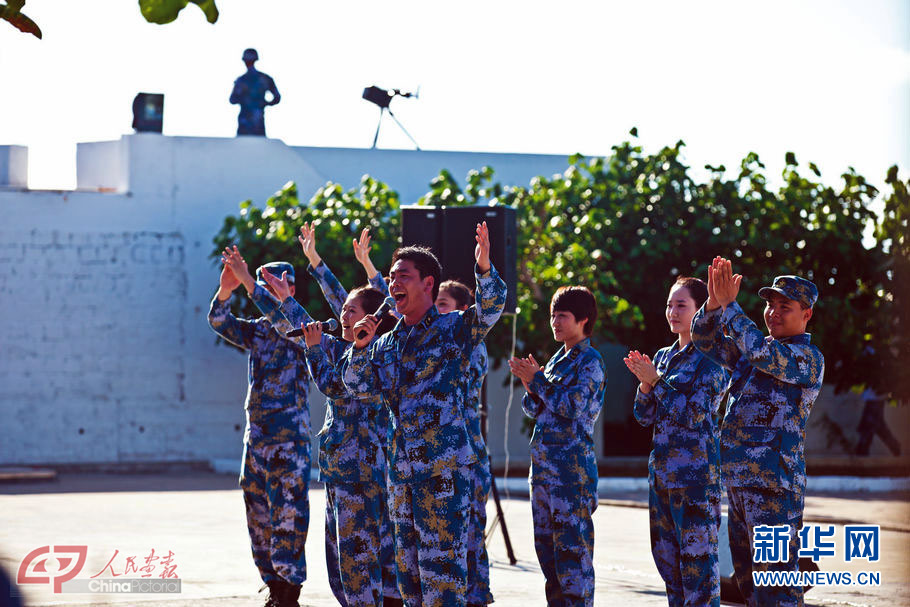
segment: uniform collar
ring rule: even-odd
[[[400,334],[409,333],[413,328],[418,327],[424,330],[428,328],[440,314],[435,305],[432,305],[422,319],[414,325],[409,326],[405,323],[404,318],[400,318],[393,331],[397,338]]]
[[[573,360],[579,357],[586,350],[591,347],[590,340],[589,337],[582,340],[576,344],[567,352],[565,350],[565,345],[563,345],[563,351],[564,355]]]
[[[677,339],[671,347],[670,352],[674,354],[679,353],[688,353],[695,349],[694,344],[691,340],[685,347],[681,348],[679,346],[679,339]]]
[[[811,343],[811,333],[803,333],[796,335],[787,337],[776,340],[782,343],[786,343],[803,345],[807,345]]]

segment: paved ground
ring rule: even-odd
[[[153,547],[157,556],[172,551],[183,588],[180,595],[103,595],[55,594],[47,586],[26,585],[24,592],[27,605],[92,605],[111,604],[164,607],[206,606],[255,607],[264,601],[256,592],[260,585],[249,551],[241,496],[233,476],[187,472],[179,475],[61,475],[57,482],[0,486],[0,564],[13,575],[26,554],[41,545],[87,545],[89,558],[77,579],[86,579],[102,570],[117,550],[113,565],[118,574],[124,570],[127,556],[137,556],[138,567]],[[837,538],[843,538],[842,524],[856,522],[882,524],[880,562],[871,564],[844,563],[842,544],[838,542],[838,557],[821,561],[822,570],[881,571],[881,587],[820,587],[807,594],[807,606],[910,606],[910,493],[893,494],[810,495],[807,500],[807,520],[837,523]],[[646,493],[608,494],[595,514],[596,605],[666,605],[663,587],[649,553]],[[506,520],[519,561],[517,566],[508,565],[501,533],[496,529],[489,545],[492,561],[491,582],[497,605],[543,605],[543,578],[538,569],[532,543],[530,504],[526,499],[514,496],[503,501]],[[311,606],[335,605],[326,580],[322,529],[324,493],[315,482],[311,494],[310,540],[307,545],[309,579],[304,586],[300,604]]]

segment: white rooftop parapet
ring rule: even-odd
[[[77,144],[77,190],[125,193],[140,197],[160,197],[176,200],[187,197],[192,201],[208,198],[232,198],[237,202],[249,197],[269,195],[289,180],[295,180],[306,191],[314,190],[327,179],[316,173],[306,160],[280,140],[261,137],[214,138],[165,136],[150,133],[125,134],[117,141],[82,143]]]
[[[25,146],[13,145],[0,145],[0,187],[27,188],[28,174],[28,148]]]
[[[128,191],[129,187],[127,148],[126,141],[122,138],[116,141],[77,143],[77,190],[107,191],[122,193]]]

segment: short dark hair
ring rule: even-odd
[[[359,301],[360,305],[367,314],[372,314],[376,312],[385,300],[386,296],[382,291],[370,286],[362,286],[352,290],[347,297],[350,299],[355,299]],[[375,335],[381,335],[392,329],[397,323],[397,318],[390,314],[385,314],[381,320]]]
[[[399,248],[393,253],[392,264],[400,260],[404,260],[411,261],[414,265],[418,272],[421,280],[430,275],[434,280],[433,284],[432,299],[435,301],[439,291],[442,271],[441,265],[438,259],[429,248],[418,246],[408,246]]]
[[[438,291],[446,293],[455,300],[456,307],[460,308],[465,307],[470,307],[474,302],[474,295],[471,289],[465,284],[459,281],[451,280],[446,280],[440,286]]]
[[[686,288],[689,294],[694,301],[697,309],[702,307],[708,297],[708,292],[706,283],[698,278],[693,277],[679,276],[674,284],[676,286]]]
[[[585,335],[590,336],[597,318],[597,307],[596,300],[593,294],[588,288],[581,286],[562,286],[555,292],[551,300],[550,311],[567,311],[572,313],[577,323],[586,318],[588,320],[583,329]]]

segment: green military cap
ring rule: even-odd
[[[818,290],[815,284],[808,280],[798,276],[792,275],[784,275],[775,277],[771,287],[763,287],[758,291],[758,295],[764,299],[769,299],[773,293],[777,293],[789,299],[799,302],[805,306],[811,308],[816,302],[818,298]]]

